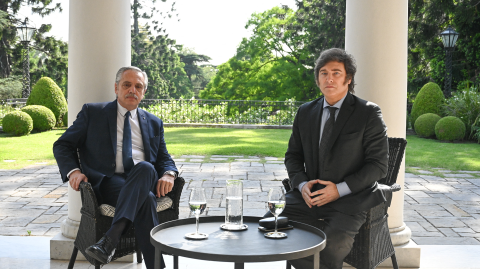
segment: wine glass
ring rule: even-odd
[[[199,218],[200,214],[202,214],[206,208],[206,197],[204,188],[194,188],[191,193],[190,196],[189,205],[191,212],[195,214],[196,220],[196,232],[194,233],[189,233],[185,234],[185,237],[189,239],[204,239],[208,238],[208,234],[198,232],[199,228]]]
[[[277,222],[278,216],[282,213],[284,209],[286,204],[285,199],[285,194],[282,187],[277,187],[276,188],[272,188],[269,190],[267,203],[269,211],[275,216],[275,230],[274,232],[264,233],[265,237],[270,238],[286,238],[287,234],[286,233],[278,232],[277,229]]]

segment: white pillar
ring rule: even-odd
[[[119,68],[123,66],[129,66],[131,61],[130,6],[130,0],[69,0],[69,47],[68,94],[69,126],[73,122],[84,103],[112,101],[115,99],[114,87],[115,75]],[[77,233],[81,214],[80,213],[81,203],[80,194],[69,187],[68,194],[68,219],[63,222],[61,226],[62,235],[68,238],[75,238]],[[64,256],[60,255],[52,258],[60,258]]]
[[[381,107],[388,130],[389,137],[406,137],[407,68],[408,20],[408,0],[347,0],[346,9],[346,51],[355,57],[357,65],[357,72],[355,78],[356,85],[355,87],[356,95],[362,98],[376,103]],[[394,194],[388,220],[393,244],[397,246],[408,247],[415,244],[410,240],[411,230],[404,224],[403,215],[405,166],[403,161],[396,182],[402,186],[402,190]],[[402,250],[396,248],[400,267],[419,267],[420,249],[413,246],[415,254],[412,253],[412,249],[408,250],[408,259],[403,259]]]

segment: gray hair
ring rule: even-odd
[[[123,75],[123,73],[129,70],[134,70],[139,72],[143,74],[144,79],[145,83],[144,92],[147,88],[148,84],[148,78],[146,72],[142,71],[140,68],[133,66],[130,66],[126,67],[121,67],[118,71],[116,75],[115,82],[118,85]]]

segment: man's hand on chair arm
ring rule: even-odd
[[[159,197],[163,197],[173,189],[175,177],[171,176],[172,175],[165,174],[158,180],[156,190],[156,196]]]
[[[74,170],[69,176],[69,183],[72,188],[76,191],[79,191],[79,186],[80,182],[88,182],[88,178],[79,170]]]

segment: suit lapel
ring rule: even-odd
[[[112,146],[114,152],[114,156],[116,156],[117,144],[117,104],[116,100],[107,105],[105,108],[106,108],[107,117],[111,140]]]
[[[334,126],[332,134],[329,143],[328,143],[326,151],[329,152],[338,137],[340,133],[340,132],[346,123],[352,112],[353,114],[355,101],[353,97],[350,93],[347,93],[347,95],[343,103],[336,120]]]
[[[150,138],[148,134],[150,133],[149,130],[149,126],[147,118],[144,111],[138,107],[137,111],[138,115],[138,122],[139,120],[141,130],[143,143],[144,151],[145,161],[149,162],[150,160]]]
[[[324,97],[318,99],[317,103],[313,109],[313,115],[311,119],[311,125],[310,125],[312,137],[312,142],[313,158],[313,162],[314,164],[318,164],[319,162],[319,149],[320,127],[323,110]],[[318,175],[318,165],[314,165],[313,166],[316,170],[314,176]]]

